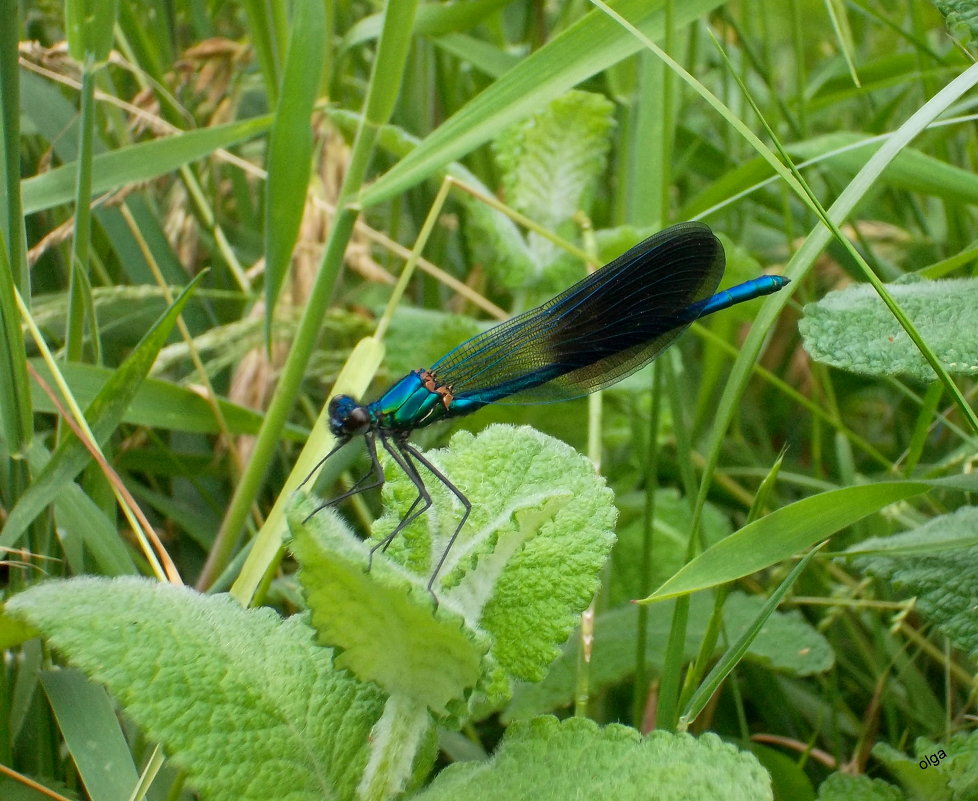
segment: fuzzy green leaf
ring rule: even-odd
[[[808,676],[826,672],[834,666],[834,654],[828,642],[822,634],[807,622],[798,609],[777,611],[768,618],[757,637],[751,643],[746,654],[749,660],[790,675]],[[724,618],[727,628],[726,634],[729,641],[735,641],[750,625],[764,607],[764,598],[746,595],[742,593],[731,593],[724,606]]]
[[[480,691],[497,701],[508,695],[508,683],[512,678],[535,679],[542,677],[595,592],[601,569],[614,542],[615,511],[612,496],[587,459],[568,446],[530,428],[493,425],[477,436],[461,431],[452,438],[449,448],[425,455],[466,494],[473,506],[471,516],[452,548],[433,587],[440,603],[436,615],[426,585],[462,513],[460,503],[443,485],[424,473],[435,506],[396,537],[386,553],[377,552],[367,575],[368,547],[341,534],[316,531],[321,548],[326,537],[335,554],[321,553],[335,561],[321,579],[305,572],[328,568],[304,562],[306,543],[298,547],[310,605],[316,608],[329,597],[344,605],[342,616],[325,606],[313,616],[325,643],[345,649],[342,659],[363,678],[377,680],[378,663],[390,660],[391,641],[411,657],[385,673],[384,686],[393,695],[416,693],[426,680],[442,703],[427,702],[436,712],[446,702],[445,678],[418,679],[412,671],[431,668],[421,664],[434,636],[447,645],[440,628],[453,620],[455,657],[472,661],[487,642],[490,650],[481,663]],[[383,491],[386,512],[372,527],[377,540],[390,534],[418,495],[410,480],[392,467]],[[456,698],[470,691],[471,666],[452,669]],[[396,634],[381,631],[366,639],[357,632],[376,626],[394,627]],[[301,512],[290,517],[295,533]],[[344,588],[323,586],[326,581],[344,583]],[[383,594],[383,603],[373,601],[370,594]],[[334,619],[345,616],[355,627]]]
[[[602,95],[574,90],[552,101],[541,111],[502,132],[494,142],[497,161],[502,168],[504,195],[511,206],[551,230],[558,230],[568,222],[577,211],[589,211],[591,197],[605,166],[613,125],[613,104]],[[554,243],[531,232],[528,239],[536,264],[539,268],[551,263],[560,251]]]
[[[867,539],[854,548],[854,552],[877,550],[877,555],[856,558],[855,565],[858,569],[891,583],[897,591],[909,597],[916,596],[917,608],[959,647],[974,656],[978,654],[978,620],[974,613],[978,600],[978,545],[966,545],[974,540],[974,533],[978,525],[978,507],[964,507],[951,514],[936,517],[915,529],[887,538]]]
[[[492,652],[506,671],[519,678],[540,679],[590,601],[599,584],[599,574],[615,541],[613,530],[617,516],[611,493],[588,459],[566,444],[526,426],[492,425],[476,436],[462,430],[452,437],[449,447],[426,455],[469,499],[474,507],[468,521],[449,553],[434,587],[441,602],[457,607],[466,619],[489,632],[495,640]],[[408,566],[427,582],[461,515],[461,505],[438,481],[427,481],[436,507],[397,537],[388,552],[391,557]],[[373,525],[373,537],[382,539],[397,525],[417,495],[412,482],[398,470],[385,485],[385,514]]]
[[[949,31],[965,45],[978,39],[978,5],[972,0],[935,0],[935,4],[940,11],[944,15],[946,24]]]
[[[287,513],[293,537],[291,547],[301,566],[300,578],[321,643],[343,647],[335,662],[365,680],[374,682],[392,696],[406,696],[444,715],[450,702],[461,699],[479,680],[481,660],[487,649],[484,637],[466,627],[464,619],[443,606],[433,611],[434,604],[421,580],[383,557],[374,559],[369,573],[365,570],[369,559],[368,547],[353,535],[331,511],[309,517],[316,505],[302,495]]]
[[[689,801],[705,799],[760,801],[773,798],[770,779],[753,755],[740,751],[711,733],[698,738],[658,730],[643,738],[635,729],[615,724],[602,727],[587,719],[575,718],[561,722],[550,716],[512,725],[494,756],[488,762],[459,762],[445,769],[426,790],[415,797],[420,801],[499,799],[530,799],[613,798],[617,801]]]
[[[873,779],[864,775],[855,775],[843,773],[833,773],[819,787],[818,801],[905,801],[906,797],[899,788],[879,779]]]
[[[978,732],[955,733],[947,742],[945,748],[949,758],[947,762],[941,763],[945,773],[949,775],[948,783],[958,798],[978,798]],[[935,745],[922,739],[916,743],[918,756],[933,753]]]
[[[929,801],[957,801],[948,788],[946,777],[942,772],[921,768],[919,762],[881,740],[874,745],[871,752],[874,757],[886,766],[888,770],[901,784],[905,792],[901,798],[922,799]]]
[[[185,588],[129,577],[113,579],[82,578],[44,583],[8,600],[6,610],[41,630],[50,643],[93,679],[104,684],[150,738],[160,741],[206,799],[236,801],[352,799],[368,758],[368,738],[384,706],[382,693],[332,666],[332,652],[315,645],[306,621],[298,617],[283,621],[270,609],[244,609],[227,596],[204,596]]]
[[[918,760],[924,761],[935,756],[940,760],[936,770],[945,777],[952,801],[967,801],[978,798],[978,731],[955,733],[945,742],[934,742],[922,737],[915,741],[914,752]],[[933,767],[933,762],[929,761],[928,765]]]
[[[573,90],[551,102],[541,111],[502,132],[494,142],[496,158],[503,171],[503,189],[509,205],[539,222],[544,227],[555,227],[565,222],[577,211],[586,208],[599,176],[604,171],[614,120],[612,102],[602,95]]]
[[[921,381],[932,381],[936,375],[903,329],[869,285],[859,285],[828,293],[821,301],[804,306],[805,316],[798,324],[806,349],[815,360],[858,373],[879,376],[909,375]],[[933,350],[948,372],[959,375],[978,375],[978,326],[974,313],[978,299],[978,279],[954,279],[942,281],[917,281],[888,285],[887,289]]]
[[[465,193],[461,197],[467,211],[465,231],[474,262],[492,265],[491,276],[505,286],[515,289],[524,287],[535,282],[540,273],[532,252],[518,227],[511,218],[493,208],[482,201]],[[460,174],[460,170],[454,166],[448,172],[456,177]],[[480,182],[465,181],[479,189],[483,189]]]

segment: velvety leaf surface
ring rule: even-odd
[[[807,622],[798,609],[777,611],[768,618],[759,634],[751,643],[746,658],[774,670],[797,676],[808,676],[826,672],[835,664],[834,654],[826,638]],[[729,641],[735,641],[760,612],[765,598],[737,593],[731,593],[724,606],[724,616]]]
[[[971,0],[935,0],[935,4],[944,16],[949,31],[964,43],[972,42],[978,38],[978,5]]]
[[[610,493],[587,459],[565,444],[527,427],[492,425],[477,436],[459,431],[446,449],[429,452],[425,456],[466,494],[473,506],[470,518],[455,542],[433,586],[439,608],[425,587],[461,516],[461,507],[454,495],[424,471],[434,507],[403,531],[385,552],[374,553],[371,568],[368,545],[326,523],[322,513],[303,523],[308,507],[296,506],[289,519],[303,570],[300,574],[322,642],[343,649],[342,663],[362,678],[380,682],[391,695],[407,694],[424,701],[434,712],[444,712],[450,701],[466,699],[476,684],[482,693],[498,701],[508,697],[510,680],[542,677],[598,588],[599,574],[613,544],[616,514]],[[416,487],[398,469],[391,469],[384,487],[385,514],[373,525],[373,536],[379,540],[393,530],[417,497]],[[429,655],[438,651],[450,660],[446,666]]]
[[[936,376],[898,322],[869,285],[857,285],[829,293],[819,301],[805,306],[805,317],[798,323],[805,347],[814,360],[859,373],[878,376],[908,375],[921,381],[931,381]],[[949,373],[959,375],[978,374],[978,326],[974,312],[978,298],[978,281],[970,278],[939,281],[916,281],[886,286],[896,302],[902,308]]]
[[[945,777],[952,801],[963,801],[978,798],[978,732],[972,731],[954,734],[945,742],[936,742],[920,737],[915,743],[914,753],[918,760],[928,760],[928,770],[932,768],[934,758],[939,759],[936,771]]]
[[[818,801],[904,801],[906,797],[900,789],[880,779],[872,779],[867,776],[841,773],[833,773],[819,787]]]
[[[769,777],[753,755],[740,751],[710,733],[701,737],[657,731],[644,738],[635,729],[615,724],[602,727],[587,719],[573,718],[561,722],[550,716],[512,725],[493,757],[485,763],[457,763],[444,770],[425,791],[415,797],[421,801],[498,799],[536,801],[575,799],[614,799],[618,801],[741,801],[762,801],[773,798]]]
[[[911,799],[926,799],[926,801],[965,801],[953,798],[949,787],[946,772],[928,768],[922,769],[917,759],[908,756],[885,742],[877,742],[872,749],[872,754],[900,784],[904,791],[903,797]]]
[[[228,596],[204,596],[190,590],[143,579],[125,577],[113,579],[82,578],[44,583],[11,598],[5,609],[41,630],[50,643],[90,677],[107,686],[133,720],[154,740],[159,740],[205,799],[239,801],[351,799],[366,763],[369,735],[382,710],[383,694],[333,666],[331,652],[314,644],[312,630],[300,616],[283,621],[271,609],[243,609]]]
[[[503,191],[509,205],[551,230],[557,230],[570,221],[575,213],[588,210],[595,185],[604,168],[614,121],[612,103],[602,95],[573,90],[552,101],[541,111],[504,130],[494,142],[497,160],[503,172]],[[528,242],[537,270],[553,261],[560,252],[556,244],[530,231]],[[528,277],[523,275],[522,281],[524,286]]]
[[[887,538],[868,539],[851,549],[858,552],[877,549],[880,553],[855,559],[854,565],[860,570],[889,582],[899,594],[916,598],[916,607],[960,648],[973,656],[978,654],[978,620],[974,611],[978,603],[978,544],[961,547],[960,543],[972,541],[978,524],[978,508],[964,507],[951,514],[936,517],[915,529]]]
[[[384,688],[391,695],[404,695],[444,715],[450,702],[461,700],[479,681],[481,660],[487,648],[485,636],[467,627],[462,617],[445,607],[434,610],[434,602],[419,579],[388,560],[377,557],[368,573],[364,570],[367,547],[349,531],[335,513],[325,512],[303,521],[316,507],[307,499],[291,509],[292,550],[302,565],[300,579],[321,643],[342,646],[336,664]]]
[[[617,516],[611,493],[588,459],[569,446],[531,428],[493,425],[476,435],[463,431],[453,436],[447,449],[427,453],[428,458],[464,492],[474,506],[468,521],[451,549],[434,587],[441,602],[458,609],[470,624],[488,631],[494,639],[492,654],[509,674],[521,678],[541,678],[598,588],[600,572],[615,541],[613,530]],[[445,548],[461,514],[461,505],[439,482],[427,482],[436,506],[396,539],[387,553],[427,581]],[[373,526],[373,537],[385,537],[407,511],[417,494],[411,482],[398,471],[385,486],[385,514]]]

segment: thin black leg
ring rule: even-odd
[[[441,570],[453,545],[471,512],[472,506],[467,497],[413,445],[397,436],[385,436],[384,431],[378,431],[382,446],[412,482],[419,493],[395,528],[385,537],[370,548],[370,562],[377,550],[385,551],[397,535],[431,508],[432,500],[415,461],[424,467],[442,483],[463,505],[464,511],[435,567],[427,585],[428,592],[437,600],[432,588],[434,582]],[[372,463],[372,470],[360,477],[349,490],[317,507],[306,519],[307,520],[323,509],[359,493],[382,486],[385,480],[383,470],[379,462],[375,436],[373,432],[365,435],[366,446]],[[302,483],[299,488],[335,453],[350,441],[346,439],[338,444],[319,462]],[[372,476],[375,481],[364,485],[365,481]]]
[[[466,521],[472,509],[471,503],[463,493],[440,471],[409,442],[400,443],[402,452],[406,459],[410,455],[426,468],[446,487],[458,498],[465,510],[446,546],[429,580],[427,587],[429,592],[434,594],[432,589],[433,583],[442,568],[450,550]]]
[[[405,443],[390,440],[381,433],[381,443],[398,465],[410,479],[417,489],[419,494],[407,512],[392,532],[371,548],[371,558],[378,549],[385,551],[397,534],[423,514],[432,504],[431,498],[417,469],[404,449]]]
[[[319,505],[305,520],[306,521],[323,509],[336,504],[354,495],[382,486],[385,479],[377,454],[375,439],[372,434],[366,434],[364,437],[369,455],[372,463],[372,469],[359,478],[349,490]],[[350,440],[346,440],[335,447],[318,463],[316,467],[303,482],[303,485],[313,473],[332,455]],[[375,482],[363,486],[359,486],[372,475]]]
[[[303,480],[297,488],[297,489],[301,489],[309,480],[328,460],[332,456],[347,444],[348,444],[351,438],[347,437],[339,440],[335,446],[322,458],[319,461]]]

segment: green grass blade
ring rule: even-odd
[[[0,429],[8,451],[14,454],[23,453],[32,438],[31,395],[26,366],[26,353],[14,283],[14,271],[8,259],[8,253],[2,232],[0,232],[0,320],[3,335],[0,342]]]
[[[559,95],[637,51],[641,44],[601,12],[593,10],[562,32],[467,104],[427,138],[419,147],[364,191],[360,200],[366,208],[397,195],[490,139],[502,129],[538,110]],[[661,38],[665,30],[664,0],[622,0],[613,6],[627,18],[636,20],[636,25],[651,38]],[[675,8],[674,25],[683,26],[720,4],[714,0],[691,0]]]
[[[917,135],[978,81],[978,65],[973,65],[954,79],[914,114],[876,151],[827,211],[828,220],[836,226],[846,219],[873,188],[883,172]],[[704,503],[719,456],[725,434],[736,412],[745,385],[765,339],[777,316],[790,299],[790,290],[772,296],[765,300],[732,368],[730,377],[718,404],[700,492],[697,505]],[[869,271],[867,276],[933,368],[973,428],[978,429],[974,414],[942,366],[901,311],[895,306],[873,273]],[[807,273],[832,236],[830,228],[820,223],[806,238],[789,262],[784,274],[796,282]]]
[[[519,63],[520,58],[515,54],[507,52],[484,41],[464,34],[449,33],[432,40],[438,48],[462,61],[491,78],[500,78]]]
[[[5,22],[0,28],[0,435],[8,455],[5,492],[7,503],[15,503],[29,481],[28,469],[22,457],[31,442],[33,421],[30,411],[30,387],[27,379],[25,346],[17,300],[17,291],[30,303],[30,279],[26,258],[26,239],[20,190],[21,144],[20,73],[18,65],[18,37],[20,30],[20,4],[16,2],[0,2],[0,13]]]
[[[321,459],[337,444],[328,427],[328,406],[324,406],[306,442],[257,536],[231,592],[245,607],[251,604],[270,566],[275,564],[287,532],[286,510],[296,490],[311,473],[319,468]],[[373,337],[366,337],[356,346],[340,373],[334,386],[334,394],[347,394],[362,398],[383,360],[385,351],[383,343]]]
[[[339,194],[339,210],[334,219],[322,260],[285,364],[249,462],[234,493],[217,539],[197,584],[207,588],[230,561],[250,510],[278,446],[281,434],[300,388],[337,280],[359,210],[352,202],[362,187],[379,131],[388,120],[384,114],[392,111],[401,83],[410,42],[416,3],[412,0],[393,0],[385,6],[385,23],[372,70],[363,123],[358,129],[347,170]]]
[[[266,340],[270,345],[276,300],[289,268],[305,206],[311,166],[313,137],[310,119],[319,90],[325,59],[325,10],[321,3],[297,3],[284,71],[283,84],[268,144],[268,179],[266,183],[265,259]]]
[[[364,115],[368,124],[375,126],[385,125],[389,120],[400,93],[403,75],[414,28],[415,17],[418,3],[414,0],[390,0],[385,4],[383,27],[375,56],[375,61],[371,74],[371,82],[364,109]],[[374,134],[367,140],[373,142]]]
[[[175,431],[215,434],[222,433],[212,407],[199,392],[162,379],[146,378],[137,391],[123,415],[122,422],[130,424]],[[113,371],[104,367],[78,363],[69,363],[61,366],[61,373],[79,405],[88,406],[112,375]],[[219,397],[217,401],[227,427],[227,433],[237,435],[258,433],[263,416],[260,412]],[[34,412],[56,413],[57,409],[45,393],[38,391],[32,395]],[[306,429],[296,425],[288,425],[283,436],[290,441],[304,441],[307,435]],[[49,368],[41,359],[30,359],[31,366],[50,384],[51,378]]]
[[[150,180],[191,162],[208,156],[216,150],[250,139],[267,131],[272,124],[272,116],[266,115],[251,119],[178,134],[169,137],[129,146],[95,156],[93,160],[92,194],[97,194],[132,184]],[[25,214],[35,213],[70,201],[73,197],[77,165],[69,163],[43,174],[23,180],[21,184]]]
[[[100,361],[100,347],[91,293],[90,267],[91,211],[88,199],[92,196],[93,156],[93,141],[95,137],[95,102],[94,98],[95,68],[90,58],[86,58],[83,65],[78,157],[74,167],[74,183],[73,188],[74,210],[71,249],[69,268],[69,290],[68,320],[65,338],[65,355],[67,361],[82,361],[86,320],[90,328],[94,361]]]
[[[70,56],[79,63],[83,63],[90,58],[95,64],[108,60],[113,40],[113,30],[117,14],[119,0],[65,0],[65,30]]]
[[[104,576],[135,575],[139,572],[127,545],[119,535],[116,519],[111,520],[89,495],[76,483],[68,483],[62,487],[54,500],[57,523],[64,538],[73,538],[84,546],[87,558],[90,554],[91,560],[86,566],[89,573],[95,569]],[[39,475],[51,458],[51,453],[36,439],[30,447],[28,456],[32,472]]]
[[[890,188],[931,195],[955,203],[978,204],[978,189],[972,172],[923,153],[917,149],[908,147],[899,153],[880,175],[879,182]],[[865,164],[868,153],[892,135],[873,136],[851,132],[834,132],[785,145],[786,152],[794,159],[799,170],[814,166],[839,175],[840,179],[851,180]],[[679,216],[683,219],[710,214],[751,194],[758,195],[761,189],[777,180],[773,170],[766,160],[758,156],[744,161],[728,170],[715,181],[685,203]]]
[[[855,86],[859,88],[860,82],[855,66],[853,38],[844,3],[839,0],[825,0],[826,11],[829,15],[838,40],[839,48],[844,57],[852,80]]]
[[[138,780],[136,768],[112,701],[105,690],[87,679],[84,674],[77,670],[64,669],[42,673],[41,680],[56,717],[67,748],[90,798],[100,801],[127,801]]]
[[[125,411],[148,372],[173,328],[181,311],[204,276],[200,273],[183,291],[173,304],[148,332],[132,353],[105,384],[84,413],[97,443],[103,443],[119,424]],[[90,455],[84,444],[72,434],[62,442],[51,459],[24,493],[11,511],[0,539],[0,545],[11,547],[35,518],[89,462]]]
[[[7,251],[8,269],[12,269],[13,282],[24,295],[28,294],[29,279],[25,255],[25,234],[21,195],[19,186],[21,171],[21,84],[18,64],[19,2],[2,2],[0,8],[5,23],[0,29],[0,180],[0,244]],[[16,320],[19,316],[15,313],[11,319]]]
[[[245,0],[242,5],[247,15],[254,48],[263,77],[270,104],[276,103],[280,80],[282,53],[284,46],[280,47],[280,38],[286,34],[276,24],[276,15],[271,6],[285,4],[270,4],[257,0]]]
[[[831,490],[795,502],[749,524],[705,551],[686,565],[644,601],[658,601],[715,586],[746,576],[784,560],[889,505],[948,483],[939,481],[890,481]],[[971,481],[971,485],[978,486],[978,481]]]
[[[479,24],[489,15],[506,5],[510,0],[471,0],[460,4],[446,4],[434,2],[419,4],[416,13],[413,33],[417,36],[440,36],[469,29]],[[380,13],[367,16],[352,26],[343,38],[342,50],[348,50],[380,36],[384,17]]]
[[[751,625],[727,651],[717,663],[692,695],[684,708],[679,720],[679,730],[686,731],[690,723],[697,718],[709,701],[746,653],[784,597],[818,552],[818,548],[813,548],[794,567],[767,601],[761,611]]]

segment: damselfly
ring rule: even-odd
[[[344,493],[325,503],[320,509],[383,484],[384,474],[378,459],[377,440],[414,484],[419,494],[397,526],[370,551],[382,549],[431,506],[431,498],[418,467],[424,467],[456,496],[464,510],[428,583],[429,591],[472,508],[468,498],[409,441],[412,431],[446,419],[466,415],[494,402],[541,403],[580,397],[616,383],[656,358],[695,320],[738,303],[778,291],[790,281],[782,276],[765,275],[715,294],[726,264],[722,245],[705,223],[681,223],[650,237],[546,303],[472,337],[427,368],[418,369],[403,377],[373,402],[364,404],[347,395],[336,395],[329,403],[330,428],[338,443],[319,463],[313,473],[331,456],[356,437],[363,436],[373,467]]]

